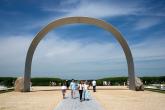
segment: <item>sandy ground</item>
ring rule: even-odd
[[[59,89],[59,87],[34,87],[36,88],[32,88],[32,90],[33,92],[22,93],[20,92],[13,92],[1,93],[0,96],[0,110],[53,110],[55,107],[62,99],[61,91],[56,89]]]
[[[98,89],[96,93],[91,92],[92,94],[97,100],[105,109],[106,110],[165,110],[165,94],[147,91],[137,91],[139,92],[128,90],[128,88],[119,86],[110,87],[106,86],[107,87],[97,87],[97,89]],[[0,96],[0,110],[53,110],[56,106],[62,99],[62,95],[60,89],[62,87],[34,87],[33,89],[32,87],[32,92],[23,93],[19,92],[13,92],[1,93]]]
[[[145,91],[133,91],[129,90],[125,87],[97,87],[98,89],[96,93],[91,92],[94,97],[95,97],[106,110],[165,110],[165,94],[155,92]]]

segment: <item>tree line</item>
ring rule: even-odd
[[[63,82],[66,79],[54,78],[48,78],[42,77],[44,78],[31,78],[32,86],[60,86]],[[100,86],[104,85],[103,84],[103,80],[104,81],[110,82],[111,85],[124,85],[122,84],[127,83],[128,77],[110,77],[106,78],[98,79],[95,81],[97,81],[97,85]],[[160,76],[158,77],[140,77],[140,78],[145,85],[154,84],[165,84],[165,76]],[[10,87],[14,86],[14,83],[16,79],[16,77],[0,77],[0,85],[4,85],[5,86]]]

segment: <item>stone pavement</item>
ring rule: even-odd
[[[73,99],[74,98],[71,98],[70,92],[68,93],[66,98],[61,101],[56,107],[54,110],[104,110],[98,102],[92,97],[91,96],[89,101],[84,101],[80,102],[79,98],[79,94],[77,90],[76,95],[77,96]]]

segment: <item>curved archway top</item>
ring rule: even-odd
[[[63,25],[69,24],[82,23],[94,25],[104,29],[112,33],[113,35],[117,40],[121,46],[125,54],[127,62],[128,68],[128,73],[130,84],[129,88],[132,90],[135,90],[135,83],[134,66],[133,59],[131,51],[126,41],[119,31],[113,26],[111,24],[107,23],[104,21],[98,19],[87,17],[68,17],[66,18],[62,18],[54,21],[50,23],[46,26],[36,35],[31,44],[28,51],[26,58],[25,66],[24,83],[24,91],[30,91],[30,83],[29,85],[31,74],[31,67],[33,56],[34,53],[36,48],[39,43],[45,36],[48,32],[54,29]]]
[[[122,36],[120,32],[113,26],[110,24],[105,22],[105,21],[93,18],[85,17],[66,17],[68,18],[64,18],[58,19],[50,23],[43,28],[36,36],[33,40],[35,43],[36,45],[36,41],[38,44],[42,38],[45,37],[46,34],[50,31],[58,27],[68,24],[82,23],[94,25],[104,29],[111,32],[119,42],[122,46],[123,42],[122,44],[123,41],[128,45],[125,40]],[[33,45],[33,42],[32,43]]]

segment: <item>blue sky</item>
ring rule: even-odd
[[[49,23],[60,18],[74,16],[84,16],[91,17],[103,20],[113,25],[121,32],[131,48],[135,65],[135,72],[137,76],[154,76],[165,75],[165,6],[164,8],[165,2],[164,0],[121,0],[46,0],[27,0],[29,1],[21,0],[1,0],[0,3],[0,70],[0,76],[23,76],[25,59],[26,54],[31,41],[40,30]],[[52,77],[86,79],[119,76],[127,76],[127,66],[125,57],[122,49],[119,44],[110,33],[102,29],[92,25],[82,24],[74,24],[70,25],[66,25],[53,30],[46,35],[44,39],[40,42],[34,55],[32,67],[32,77]]]

